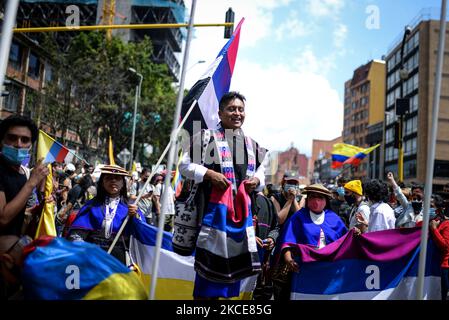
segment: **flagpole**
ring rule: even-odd
[[[173,128],[171,136],[170,152],[169,153],[167,167],[167,172],[164,183],[166,190],[170,187],[171,169],[172,169],[175,152],[176,130],[180,116],[184,91],[184,85],[187,65],[188,63],[190,47],[192,37],[194,17],[196,5],[196,0],[192,0],[192,4],[188,29],[188,31],[183,61],[183,65],[181,75],[179,91],[178,92],[176,109],[173,121]],[[162,208],[159,217],[158,230],[155,248],[150,289],[150,300],[155,300],[155,291],[158,272],[159,258],[162,241],[165,212],[167,210],[168,198],[169,192],[165,191],[161,196],[161,202]]]
[[[2,27],[0,47],[0,95],[3,90],[3,85],[5,78],[7,68],[8,60],[12,38],[14,25],[16,21],[16,17],[19,1],[20,0],[10,0],[7,2],[6,9],[4,19]]]
[[[418,276],[417,295],[417,300],[423,300],[425,269],[427,250],[427,243],[429,223],[429,213],[430,203],[433,186],[434,164],[439,111],[440,103],[441,83],[444,58],[444,53],[446,33],[446,12],[447,2],[446,0],[442,0],[440,23],[439,43],[435,77],[435,81],[433,101],[433,108],[432,117],[433,123],[430,127],[431,133],[430,142],[428,147],[424,202],[423,221],[421,235]]]

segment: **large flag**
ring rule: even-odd
[[[37,151],[37,159],[44,158],[43,163],[62,162],[63,163],[69,152],[69,149],[62,145],[62,144],[55,140],[43,131],[39,130],[38,144]]]
[[[345,164],[351,164],[357,166],[366,156],[368,154],[380,145],[377,145],[373,147],[367,148],[363,148],[348,144],[342,143],[338,143],[334,144],[332,154],[332,169],[335,169],[341,167]]]
[[[56,236],[56,230],[54,213],[55,209],[55,202],[48,202],[44,200],[43,208],[42,212],[36,232],[35,238],[42,236]],[[52,168],[51,164],[48,164],[49,173],[46,178],[45,185],[44,194],[45,198],[51,197],[53,192],[53,183]]]
[[[25,257],[22,274],[22,281],[26,299],[65,300],[144,300],[148,298],[141,281],[137,275],[118,260],[96,245],[85,242],[71,242],[62,238],[46,237],[41,237],[25,248]]]
[[[194,264],[194,256],[182,256],[173,252],[172,243],[172,234],[164,231],[160,255],[158,274],[158,283],[155,296],[157,300],[189,300],[193,299],[193,290],[195,277]],[[157,228],[144,223],[137,219],[132,219],[131,229],[132,235],[131,240],[130,251],[133,261],[141,267],[143,282],[149,293],[157,232]],[[253,276],[242,280],[239,299],[251,299],[251,295],[254,288],[257,276]]]
[[[403,300],[416,299],[420,245],[421,228],[405,228],[366,233],[356,237],[352,231],[343,237],[321,249],[317,249],[303,245],[295,245],[299,253],[299,272],[293,274],[291,299],[334,299],[369,300],[373,299],[382,300]],[[429,240],[427,252],[424,292],[425,299],[441,299],[440,276],[440,252],[433,242]]]
[[[190,107],[195,100],[197,101],[196,105],[189,117],[188,121],[184,124],[184,128],[191,134],[193,133],[193,121],[201,121],[201,129],[210,128],[216,128],[219,122],[218,111],[219,102],[222,96],[229,91],[232,76],[237,56],[241,26],[244,20],[243,18],[239,23],[230,39],[222,49],[213,63],[209,67],[205,74],[194,85],[184,99],[181,112],[181,119],[185,116]]]

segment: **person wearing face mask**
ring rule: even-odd
[[[363,216],[366,221],[369,221],[370,209],[367,202],[364,201],[362,184],[360,180],[352,180],[344,185],[345,193],[345,200],[351,207],[349,215],[349,229],[355,228],[356,233],[362,233],[366,231],[366,225],[362,224],[357,221],[356,214],[359,213]]]
[[[35,188],[39,186],[43,182],[49,171],[46,165],[42,164],[42,159],[38,160],[34,168],[30,174],[27,168],[21,165],[22,161],[29,157],[32,144],[37,140],[38,134],[38,130],[33,121],[28,118],[18,115],[12,115],[5,119],[0,124],[0,146],[1,150],[0,157],[0,235],[21,235],[27,201]]]
[[[423,206],[424,190],[423,186],[419,185],[413,185],[411,189],[411,201],[409,201],[403,193],[401,189],[395,181],[393,173],[388,172],[387,179],[390,184],[393,188],[396,196],[399,202],[403,209],[401,214],[396,220],[395,224],[396,228],[408,228],[417,226],[417,223],[421,222],[423,218]]]
[[[330,209],[329,203],[332,196],[331,192],[321,184],[314,184],[305,188],[303,192],[307,195],[305,207],[294,214],[285,224],[283,230],[277,249],[280,254],[280,259],[284,260],[286,268],[290,273],[299,271],[299,267],[295,259],[296,253],[292,244],[305,244],[313,246],[320,249],[342,237],[348,230],[339,216]],[[290,295],[290,277],[281,288],[275,285],[275,299],[284,300],[289,299]]]
[[[301,209],[304,205],[304,198],[300,195],[299,186],[299,177],[293,174],[285,174],[281,184],[281,192],[271,198],[275,207],[277,211],[279,227],[280,225],[281,229],[287,219],[291,217],[294,213]]]

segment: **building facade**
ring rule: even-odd
[[[409,99],[410,107],[404,117],[402,132],[403,136],[404,160],[404,181],[424,183],[426,175],[427,157],[427,151],[429,143],[429,129],[438,122],[438,128],[434,168],[434,178],[433,183],[436,190],[442,189],[443,185],[449,182],[449,59],[444,59],[440,106],[438,119],[432,119],[432,112],[439,31],[439,21],[420,19],[413,27],[404,47],[403,60],[404,66],[408,72],[408,77],[404,80],[398,75],[401,68],[401,43],[397,43],[387,56],[387,84],[385,114],[385,146],[384,157],[385,165],[384,172],[392,171],[397,174],[398,166],[398,149],[394,147],[395,129],[395,124],[397,120],[395,103],[397,98],[401,98],[401,85],[403,97]],[[446,58],[449,53],[447,48],[444,53]],[[449,41],[448,37],[446,33],[446,41]]]
[[[273,180],[275,184],[280,184],[282,180],[284,174],[289,173],[295,174],[300,177],[300,184],[308,184],[309,180],[307,176],[308,158],[305,154],[301,154],[295,147],[291,146],[289,149],[283,152],[279,152],[277,155],[277,165],[278,163],[277,171]]]
[[[342,138],[341,136],[331,140],[327,140],[313,139],[312,144],[312,155],[309,161],[309,179],[312,179],[315,172],[316,172],[315,167],[315,161],[324,157],[328,154],[329,160],[333,149],[333,145],[337,143],[341,143],[342,142]]]
[[[373,142],[379,143],[378,138],[374,139],[372,135],[368,138],[371,126],[371,133],[379,133],[379,125],[383,120],[383,113],[385,102],[385,62],[380,60],[373,60],[361,66],[354,71],[352,79],[348,80],[345,84],[344,117],[343,130],[343,142],[360,147],[364,147],[374,146]],[[370,157],[368,157],[357,167],[351,169],[353,177],[358,178],[374,175],[375,168],[380,166],[380,156],[376,155],[380,152],[376,149]]]

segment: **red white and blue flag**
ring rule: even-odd
[[[416,299],[421,232],[421,228],[404,228],[365,233],[359,236],[354,236],[353,231],[321,249],[316,249],[310,246],[304,245],[290,244],[298,252],[299,272],[293,273],[291,299],[348,300],[405,300]],[[434,242],[430,238],[427,249],[426,266],[424,281],[424,298],[439,300],[441,296],[440,275],[440,253]]]
[[[189,117],[188,121],[184,124],[184,128],[191,134],[193,133],[193,121],[201,121],[201,128],[216,128],[219,122],[218,113],[219,102],[222,96],[229,91],[232,76],[237,56],[240,35],[240,31],[244,18],[242,18],[230,39],[222,49],[213,63],[209,67],[206,73],[194,85],[184,99],[181,112],[181,119],[184,117],[194,101],[196,100],[197,103]]]

